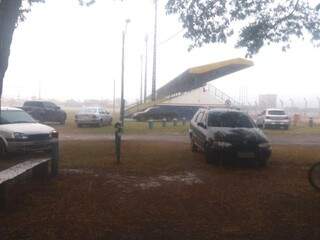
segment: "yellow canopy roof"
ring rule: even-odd
[[[159,89],[157,91],[157,98],[160,99],[178,93],[190,91],[197,88],[204,86],[208,82],[213,80],[224,76],[241,70],[250,67],[254,65],[252,61],[245,59],[238,58],[214,63],[196,67],[191,68],[187,70],[171,81]]]

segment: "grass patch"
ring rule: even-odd
[[[124,141],[122,149],[122,163],[119,165],[116,164],[113,141],[90,141],[86,142],[82,141],[66,141],[61,143],[61,168],[74,168],[120,170],[137,174],[151,175],[155,173],[167,172],[184,171],[188,169],[196,169],[199,167],[207,167],[202,153],[191,153],[189,144],[185,143],[156,142],[136,141]],[[320,160],[320,147],[290,146],[282,146],[273,146],[273,154],[270,163],[282,164],[287,163],[297,165],[310,165],[315,162]]]
[[[307,126],[300,126],[296,127],[290,127],[290,129],[289,130],[277,129],[265,129],[263,130],[266,135],[281,135],[286,136],[286,135],[290,136],[297,135],[320,135],[320,127],[315,127],[311,128]]]
[[[127,134],[175,134],[184,135],[188,133],[189,124],[183,125],[182,126],[182,122],[178,122],[178,126],[173,126],[173,122],[167,122],[166,127],[162,127],[162,122],[155,122],[153,130],[148,128],[148,122],[138,122],[129,120],[125,121],[125,122],[124,133]],[[89,127],[78,128],[75,123],[75,119],[74,117],[76,112],[70,110],[66,112],[68,116],[65,126],[57,125],[53,125],[60,133],[90,134],[114,134],[115,130],[113,126],[117,120],[118,116],[114,116],[113,124],[110,126],[101,127],[101,128],[97,127],[93,127],[87,126]]]

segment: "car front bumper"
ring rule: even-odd
[[[34,141],[24,141],[8,140],[7,146],[6,148],[7,152],[27,152],[40,151],[44,151],[52,149],[52,146],[58,142],[58,139],[48,139],[50,140]]]
[[[233,146],[227,147],[211,146],[209,149],[209,153],[214,156],[216,157],[220,157],[224,159],[235,160],[268,160],[270,157],[272,152],[272,148],[270,147],[259,147],[258,145],[252,146],[235,146],[231,145]]]

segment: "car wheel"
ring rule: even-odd
[[[313,165],[310,169],[308,173],[308,176],[310,184],[315,188],[315,189],[320,190],[320,163],[317,163]]]
[[[191,151],[193,152],[197,152],[198,150],[198,148],[194,141],[192,137],[191,138]]]
[[[256,162],[257,166],[260,167],[266,167],[267,165],[268,160],[266,159],[258,159]]]
[[[101,119],[98,125],[98,127],[103,127],[103,120]]]
[[[0,158],[1,160],[4,155],[6,151],[6,149],[3,141],[1,139],[0,142]]]
[[[215,162],[214,159],[214,155],[206,145],[204,148],[204,150],[206,161],[208,164],[211,164]]]
[[[266,122],[263,122],[262,127],[262,129],[266,129],[267,127],[265,123]]]

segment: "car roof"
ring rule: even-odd
[[[274,108],[270,108],[266,109],[266,111],[284,111],[284,109]]]
[[[26,101],[24,102],[49,102],[51,101],[39,100],[28,100]]]
[[[24,111],[22,109],[13,107],[1,107],[1,111]]]
[[[232,108],[210,108],[212,109],[207,109],[208,112],[241,112],[240,110]]]
[[[101,109],[103,107],[84,107],[81,109]]]

